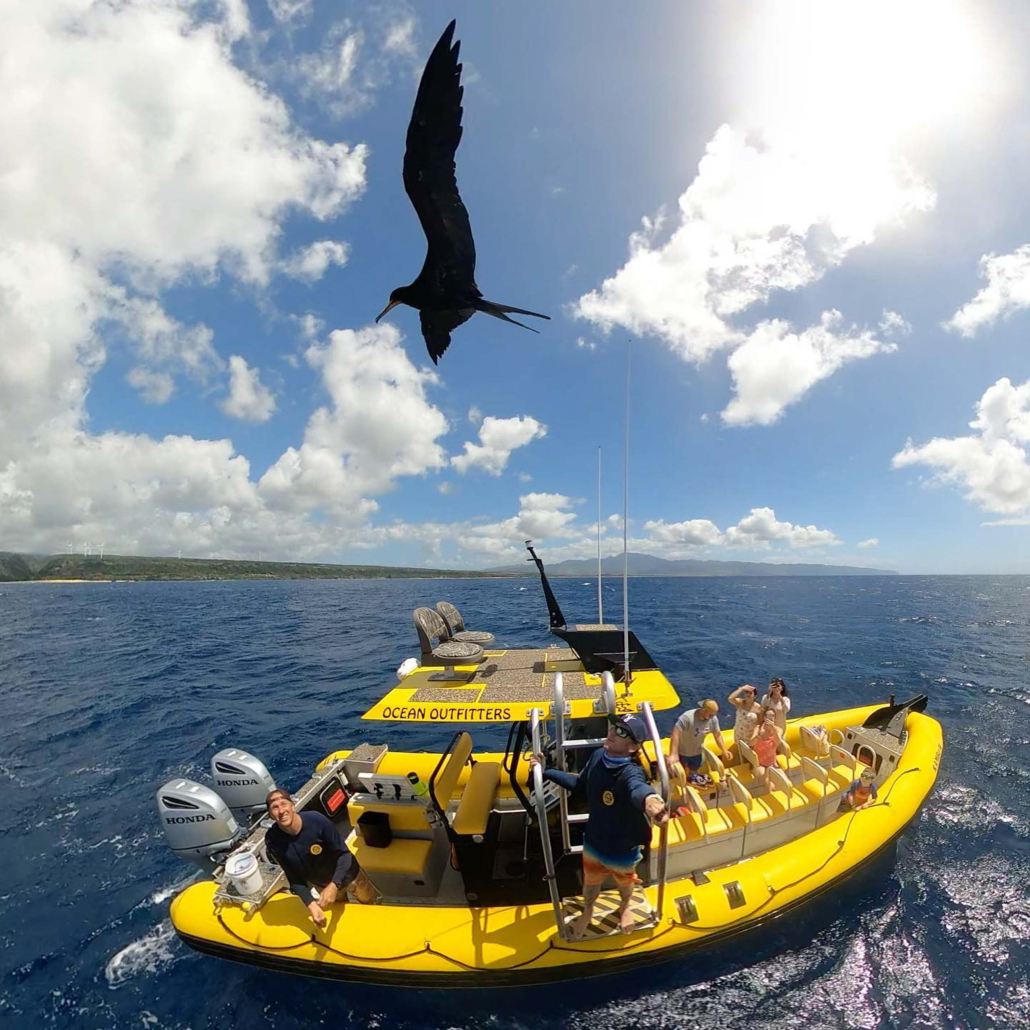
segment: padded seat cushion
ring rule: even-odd
[[[453,640],[459,642],[476,644],[484,647],[494,642],[495,638],[493,634],[485,631],[461,631],[453,635]]]
[[[800,784],[798,789],[803,793],[811,800],[820,800],[833,792],[833,785],[827,785],[826,789],[818,779],[812,778]]]
[[[423,839],[403,839],[395,838],[387,848],[370,848],[363,839],[355,835],[348,838],[347,845],[363,870],[370,873],[385,873],[419,878],[423,876],[432,850],[432,841]]]
[[[500,781],[501,767],[499,763],[489,762],[477,762],[473,768],[461,796],[460,802],[452,823],[452,828],[455,833],[461,835],[481,835],[485,833]]]
[[[703,835],[701,817],[692,811],[681,816],[670,818],[669,823],[669,847],[691,843],[701,839]],[[740,806],[734,806],[730,808],[709,808],[705,814],[705,825],[710,837],[725,832],[744,828],[745,822],[742,813],[736,809]],[[656,850],[660,845],[660,827],[654,826],[651,847]]]
[[[388,814],[391,829],[394,833],[403,832],[426,832],[430,829],[425,806],[421,804],[361,804],[352,799],[347,804],[348,816],[352,826],[356,827],[360,816],[367,812],[376,812]]]
[[[451,660],[458,659],[473,659],[482,656],[483,648],[478,644],[453,640],[449,640],[437,645],[431,652],[432,657]]]

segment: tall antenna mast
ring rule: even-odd
[[[627,346],[626,363],[625,433],[623,533],[624,541],[623,566],[623,634],[624,656],[624,676],[625,688],[628,693],[631,680],[629,642],[628,603],[628,498],[629,454],[630,374],[631,370],[629,345]]]
[[[601,447],[598,446],[598,476],[597,499],[597,547],[598,581],[597,593],[598,601],[598,625],[604,625],[603,611],[602,588],[601,531]]]

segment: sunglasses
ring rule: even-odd
[[[613,723],[612,728],[617,736],[623,739],[635,739],[628,729],[618,724]]]

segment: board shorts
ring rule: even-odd
[[[588,842],[584,840],[582,856],[584,887],[599,886],[610,875],[613,879],[617,887],[633,886],[642,882],[636,873],[636,868],[642,857],[642,849],[638,847],[628,854],[619,856],[603,855]]]

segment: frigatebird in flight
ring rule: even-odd
[[[507,316],[514,313],[549,319],[546,315],[484,299],[475,281],[475,247],[468,214],[459,194],[455,176],[455,153],[462,135],[462,107],[461,64],[457,63],[460,43],[451,43],[456,24],[452,19],[432,51],[423,72],[407,133],[403,170],[403,183],[428,240],[428,251],[422,270],[411,284],[393,289],[387,306],[376,319],[376,323],[397,304],[406,304],[419,310],[422,330],[430,357],[435,365],[449,346],[451,331],[479,311],[527,329],[531,328]]]

